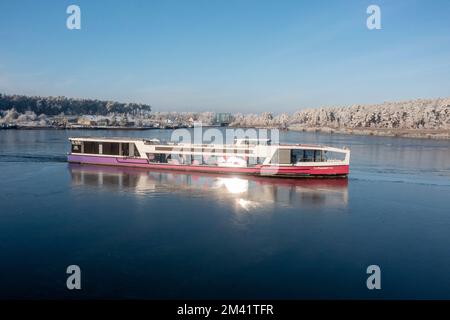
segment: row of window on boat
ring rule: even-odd
[[[246,165],[255,164],[262,164],[267,159],[264,157],[255,157],[241,150],[236,149],[227,156],[219,155],[195,155],[171,153],[147,153],[146,155],[150,163],[184,164],[201,165],[203,164],[210,165],[220,164],[222,162],[232,162],[236,164]],[[112,155],[131,157],[141,157],[139,152],[134,143],[124,143],[96,142],[84,141],[81,143],[72,143],[72,153]],[[331,159],[336,159],[336,153],[331,158],[329,152],[322,150],[300,149],[278,149],[269,163],[288,164],[303,162],[325,162]],[[203,152],[214,152],[214,150],[204,148]],[[192,148],[192,152],[200,152],[199,148]],[[216,152],[224,153],[224,150],[221,149]]]

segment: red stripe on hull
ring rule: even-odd
[[[255,175],[287,177],[318,176],[346,176],[349,172],[349,165],[324,166],[264,166],[260,165],[246,168],[238,167],[205,166],[185,165],[155,164],[150,163],[145,159],[131,159],[111,157],[104,157],[80,155],[74,155],[72,154],[68,156],[68,162],[75,163],[86,164],[105,165],[142,168],[191,172],[223,173],[232,174],[244,174]]]

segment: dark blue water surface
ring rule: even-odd
[[[168,138],[171,131],[122,131],[4,130],[0,133],[0,298],[334,298],[450,298],[450,141],[443,141],[283,132],[280,137],[283,142],[317,143],[352,148],[351,173],[348,180],[287,180],[177,173],[72,165],[65,162],[69,135],[134,136]],[[82,291],[69,291],[66,287],[66,266],[78,264],[82,271]],[[381,267],[381,290],[369,291],[366,286],[366,267],[373,264]]]

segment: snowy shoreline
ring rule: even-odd
[[[406,129],[388,128],[384,129],[368,128],[340,128],[318,127],[310,127],[298,126],[292,125],[294,126],[289,126],[289,130],[293,131],[312,132],[317,132],[327,134],[363,135],[368,136],[393,137],[410,138],[425,139],[429,139],[450,140],[450,130],[446,129]]]

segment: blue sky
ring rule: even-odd
[[[39,95],[59,95],[147,103],[154,106],[154,110],[256,112],[292,112],[304,108],[353,104],[377,103],[386,101],[450,96],[450,0],[421,1],[417,0],[360,1],[328,0],[309,1],[293,0],[240,0],[80,1],[24,1],[2,0],[0,4],[0,92]],[[382,30],[368,30],[366,26],[366,9],[372,3],[381,7]],[[81,30],[67,30],[66,25],[66,9],[71,3],[81,7]]]

